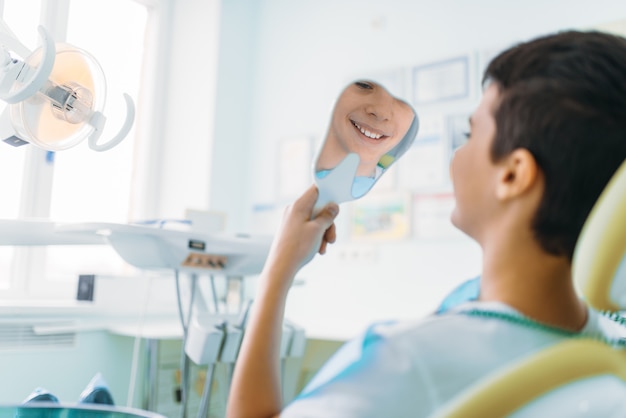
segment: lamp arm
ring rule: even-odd
[[[39,26],[38,29],[42,42],[42,50],[43,48],[42,60],[32,76],[30,74],[32,69],[26,64],[22,62],[17,64],[22,66],[21,70],[18,75],[19,78],[13,81],[22,81],[23,86],[13,93],[4,93],[0,91],[0,99],[10,104],[18,103],[36,94],[48,79],[54,64],[56,52],[54,41],[43,26]],[[0,30],[0,42],[13,50],[20,55],[28,55],[28,49],[18,41]]]
[[[90,121],[90,123],[95,129],[94,133],[89,138],[89,147],[96,151],[105,151],[112,148],[118,144],[127,136],[133,125],[135,114],[135,108],[133,100],[128,94],[124,93],[123,95],[126,102],[127,110],[127,114],[126,119],[121,129],[118,134],[108,141],[101,144],[97,143],[102,133],[106,119],[106,117],[100,112],[94,112]]]

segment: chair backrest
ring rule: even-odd
[[[595,376],[571,382],[535,399],[510,415],[508,418],[533,418],[545,416],[553,418],[624,418],[626,409],[626,383],[612,374]]]
[[[434,414],[431,418],[492,417],[530,417],[539,416],[562,417],[626,417],[626,351],[616,349],[602,342],[583,339],[571,339],[560,343],[495,372],[462,393]],[[574,280],[581,295],[594,309],[617,313],[626,309],[626,160],[607,185],[587,219],[576,247],[573,263]]]
[[[471,387],[435,413],[431,418],[502,417],[525,417],[548,416],[589,417],[608,416],[599,412],[599,408],[615,408],[615,400],[623,407],[626,399],[626,352],[616,350],[602,342],[586,339],[571,339],[555,345],[521,361],[499,370]],[[569,400],[568,410],[559,401],[565,397]],[[596,381],[595,377],[613,376],[614,378]],[[579,387],[569,387],[571,382],[582,383]],[[550,400],[542,397],[547,394],[557,396]],[[566,392],[555,393],[558,388],[566,388]],[[572,391],[581,394],[576,399],[572,395]],[[593,385],[596,390],[589,390],[589,384]],[[618,399],[614,397],[615,393],[622,394]],[[540,401],[534,405],[533,400]],[[538,416],[538,410],[543,411]]]

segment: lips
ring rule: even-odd
[[[359,131],[361,134],[369,139],[377,141],[379,140],[383,140],[389,137],[385,132],[379,130],[363,124],[360,124],[352,120],[350,121],[357,131]]]

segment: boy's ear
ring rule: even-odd
[[[502,201],[514,198],[519,196],[530,190],[537,183],[539,171],[537,163],[533,155],[527,149],[519,148],[514,151],[498,163],[499,167],[496,188],[496,197]]]

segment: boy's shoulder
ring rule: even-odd
[[[368,332],[389,343],[402,345],[403,344],[413,347],[421,341],[430,345],[450,339],[450,338],[470,336],[481,328],[481,323],[473,318],[464,314],[464,312],[481,303],[471,301],[462,303],[445,312],[436,312],[423,318],[389,322],[384,322],[373,324],[370,328]]]

